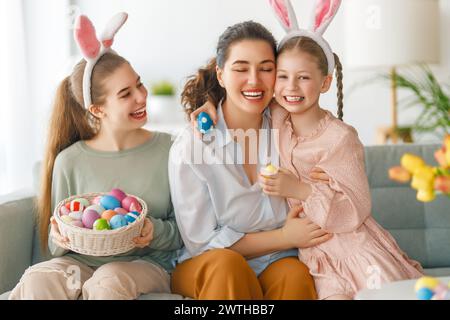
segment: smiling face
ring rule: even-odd
[[[332,75],[324,75],[319,68],[318,59],[310,54],[296,49],[283,51],[279,56],[277,62],[277,71],[275,87],[275,97],[278,103],[291,113],[303,113],[314,108],[319,108],[318,100],[321,93],[327,92],[330,86],[332,79]]]
[[[133,130],[141,127],[145,124],[147,120],[146,101],[148,92],[142,83],[139,76],[128,63],[124,63],[111,75],[103,80],[102,85],[105,90],[105,97],[104,102],[100,105],[93,105],[90,109],[92,113],[101,119],[102,127],[110,128],[114,130],[125,131]]]
[[[242,111],[253,114],[260,114],[266,108],[273,96],[273,89],[275,81],[275,58],[271,45],[265,41],[261,40],[243,40],[233,44],[229,49],[228,57],[224,64],[224,69],[217,67],[217,77],[221,86],[226,89],[226,96],[227,104],[233,108],[238,108]]]

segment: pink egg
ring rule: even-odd
[[[70,211],[67,207],[63,206],[60,208],[60,214],[61,216],[65,215],[69,215]]]
[[[92,229],[95,221],[100,218],[100,216],[97,211],[89,209],[85,210],[82,216],[82,222],[85,227],[89,229]]]
[[[137,199],[131,196],[128,196],[122,200],[122,207],[129,212],[132,211],[136,211],[141,212],[142,208],[140,204]]]
[[[123,208],[119,207],[120,208],[116,208],[113,210],[119,214],[124,215],[125,215],[129,212]]]
[[[92,204],[96,205],[100,205],[100,200],[102,196],[98,196],[96,197],[92,200]]]
[[[119,200],[120,203],[125,197],[126,199],[127,195],[121,190],[117,188],[114,188],[114,190],[113,188],[109,194],[113,196]]]

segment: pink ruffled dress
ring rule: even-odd
[[[304,201],[288,198],[289,206],[302,205],[306,216],[325,230],[333,234],[331,240],[314,247],[299,250],[299,257],[309,268],[314,279],[319,299],[324,299],[333,295],[343,294],[353,297],[357,291],[366,288],[377,288],[381,283],[416,278],[423,276],[423,269],[417,261],[409,259],[399,247],[393,237],[376,222],[371,214],[371,200],[367,176],[365,175],[364,149],[355,129],[336,118],[328,110],[313,135],[297,137],[293,131],[290,114],[279,105],[272,105],[271,110],[274,129],[279,129],[280,140],[278,146],[281,158],[281,166],[289,170],[302,180],[310,184],[312,188],[312,194]],[[323,169],[330,177],[330,184],[316,182],[309,178],[309,173],[315,166]]]

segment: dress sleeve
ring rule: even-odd
[[[371,209],[371,202],[370,191],[367,177],[365,171],[364,152],[364,148],[358,138],[356,131],[349,131],[330,151],[319,163],[317,166],[327,173],[330,177],[330,184],[316,183],[311,184],[312,189],[312,193],[306,200],[302,202],[305,214],[314,222],[328,232],[337,233],[351,232],[357,229],[365,220],[370,215]]]
[[[52,200],[52,216],[54,210],[59,202],[69,197],[70,188],[69,181],[65,172],[63,164],[61,162],[61,158],[57,157],[54,165],[52,177],[51,202]],[[50,252],[53,257],[59,257],[64,255],[70,251],[56,245],[53,241],[52,237],[49,235],[48,242],[48,247]]]
[[[175,214],[181,236],[185,246],[191,256],[195,256],[200,254],[205,251],[216,248],[226,248],[231,246],[245,235],[244,233],[238,232],[227,226],[220,226],[217,220],[216,214],[208,188],[207,182],[201,171],[201,167],[206,165],[196,165],[182,159],[177,151],[177,145],[171,151],[169,159],[169,177],[170,187]]]

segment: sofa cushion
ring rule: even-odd
[[[1,234],[0,249],[1,256],[0,263],[0,293],[13,288],[19,280],[26,268],[28,268],[31,262],[34,221],[33,210],[33,198],[28,195],[18,194],[16,198],[12,195],[10,199],[0,199],[0,236]]]
[[[437,165],[432,155],[440,146],[436,144],[426,145],[405,145],[390,146],[373,146],[365,148],[366,156],[366,170],[369,180],[372,198],[372,212],[375,219],[394,236],[401,248],[413,259],[419,260],[425,268],[450,267],[450,261],[450,205],[450,200],[442,196],[429,203],[423,203],[416,200],[416,191],[411,188],[409,184],[400,184],[389,179],[388,172],[390,167],[399,165],[401,157],[406,152],[412,153],[422,157],[429,165]]]

